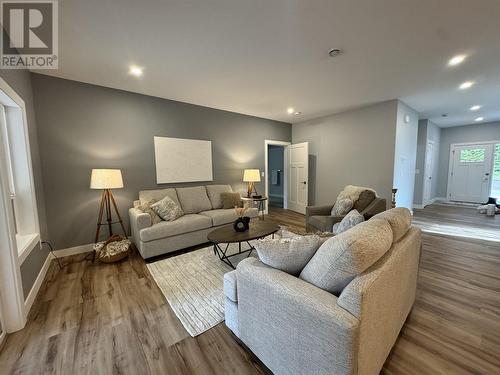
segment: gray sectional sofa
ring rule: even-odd
[[[352,278],[349,283],[334,294],[304,280],[303,273],[298,277],[273,268],[254,258],[249,258],[240,262],[235,270],[224,275],[225,323],[238,338],[276,375],[298,374],[303,375],[331,374],[342,375],[374,375],[379,373],[415,301],[421,242],[421,230],[411,225],[411,216],[407,209],[395,209],[376,215],[371,219],[327,241],[322,245],[334,249],[337,244],[344,254],[333,251],[321,252],[321,247],[309,262],[315,261],[315,267],[308,271],[308,278],[312,274],[321,281],[357,268],[376,252],[375,263]],[[319,263],[315,258],[319,254]]]
[[[134,202],[134,207],[129,209],[129,215],[133,242],[144,259],[207,242],[207,234],[216,227],[232,223],[237,217],[234,209],[224,209],[220,195],[223,192],[232,192],[231,185],[208,185],[202,186],[145,190],[139,192],[139,200]],[[141,203],[153,200],[159,201],[167,195],[173,200],[178,203],[184,212],[184,216],[169,222],[165,221],[152,225],[150,215],[143,212],[136,207]],[[252,217],[258,217],[258,210],[254,208],[249,208],[245,215]]]

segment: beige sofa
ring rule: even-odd
[[[345,252],[340,260],[333,269],[328,256],[336,260],[338,253],[318,250],[309,263],[315,261],[314,265],[306,271],[310,264],[297,277],[268,266],[253,257],[239,262],[236,270],[225,274],[224,279],[225,309],[225,323],[240,340],[276,375],[301,374],[374,375],[379,373],[394,344],[415,300],[421,244],[421,230],[411,225],[411,217],[408,210],[399,208],[384,212],[324,243],[329,250],[333,244],[328,241],[340,241]],[[319,280],[325,280],[333,274],[342,274],[346,270],[351,271],[346,285],[334,294],[307,281],[313,275]],[[354,272],[369,256],[374,263],[361,273]]]
[[[134,207],[129,209],[129,215],[133,242],[144,259],[207,242],[207,234],[216,227],[232,223],[237,217],[234,209],[224,209],[220,196],[221,192],[232,192],[231,185],[209,185],[203,186],[149,190],[139,191],[139,200],[134,202]],[[150,215],[136,208],[140,203],[149,201],[153,199],[157,201],[168,195],[173,200],[180,205],[185,215],[171,222],[164,221],[152,226]],[[252,217],[258,217],[258,210],[250,207],[244,215]]]

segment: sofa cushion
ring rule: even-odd
[[[144,190],[139,192],[139,198],[141,205],[152,200],[156,202],[162,199],[166,196],[169,196],[175,203],[179,204],[179,200],[175,188],[168,188],[166,189],[162,189]]]
[[[373,201],[376,197],[376,193],[372,190],[365,190],[360,193],[359,197],[354,203],[353,208],[361,212],[367,208]]]
[[[238,271],[234,270],[224,274],[224,288],[223,286],[224,294],[225,296],[234,302],[237,302],[237,277],[236,279],[237,272]]]
[[[313,215],[308,218],[308,224],[321,231],[326,232],[331,232],[332,228],[333,225],[335,221],[333,216],[327,216]]]
[[[318,250],[300,274],[300,278],[318,287],[338,296],[346,285],[359,274],[366,270],[386,253],[392,245],[393,238],[392,229],[386,220],[372,219],[360,224],[326,241]]]
[[[339,234],[348,230],[359,224],[364,221],[364,217],[355,209],[351,211],[339,222],[341,223],[334,224],[333,229],[332,227],[332,232],[336,234]]]
[[[410,227],[412,222],[412,216],[410,212],[407,208],[402,207],[398,207],[387,211],[382,212],[372,217],[372,219],[382,219],[387,221],[391,227],[393,234],[393,242],[397,242],[406,234]]]
[[[345,215],[351,211],[353,207],[353,201],[348,198],[342,198],[338,200],[337,200],[332,208],[331,213],[331,215]]]
[[[236,192],[222,192],[221,195],[222,204],[224,209],[230,209],[236,207],[243,207],[243,200],[242,202],[240,193]]]
[[[233,207],[232,209],[218,209],[206,211],[199,212],[200,215],[204,215],[211,218],[213,226],[218,226],[234,222],[238,217]],[[258,216],[258,208],[250,208],[245,211],[245,216],[248,216],[252,218]]]
[[[316,235],[308,235],[304,236],[297,236],[285,238],[268,238],[260,240],[254,242],[254,246],[261,262],[274,268],[288,273],[292,275],[298,275],[318,249],[320,245],[320,237]]]
[[[198,186],[194,187],[177,188],[176,190],[183,211],[187,214],[193,214],[212,209],[212,205],[208,197],[206,189],[204,186]]]
[[[232,192],[232,188],[231,185],[207,185],[206,188],[207,193],[213,209],[219,209],[223,208],[222,200],[221,197],[221,193],[230,192],[228,193]]]
[[[146,242],[160,239],[204,229],[212,227],[212,220],[206,216],[195,214],[187,214],[173,221],[163,221],[153,226],[140,230],[140,237],[141,241]]]
[[[164,198],[157,202],[151,205],[151,209],[159,216],[166,221],[173,221],[184,215],[183,211],[177,203],[172,200],[169,196],[165,196]]]

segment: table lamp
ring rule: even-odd
[[[258,169],[245,169],[244,172],[243,181],[248,183],[247,192],[247,197],[251,197],[253,191],[257,196],[257,193],[254,182],[259,182],[261,181],[260,174],[260,170]]]
[[[91,175],[90,188],[93,189],[103,189],[100,205],[98,220],[95,238],[95,243],[98,243],[100,228],[103,224],[108,226],[109,237],[113,236],[112,224],[120,223],[124,236],[127,237],[125,229],[114,198],[111,189],[123,188],[123,181],[121,171],[120,169],[92,169]],[[112,219],[111,205],[112,205],[118,218],[118,221],[113,222]],[[103,212],[106,211],[106,222],[102,223]]]

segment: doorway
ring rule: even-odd
[[[483,203],[487,201],[489,196],[497,186],[498,176],[496,179],[493,171],[495,142],[483,142],[472,144],[452,144],[450,152],[450,163],[448,183],[448,197],[450,201],[454,201],[476,203]]]
[[[273,208],[278,209],[286,209],[288,193],[287,188],[286,157],[286,147],[291,144],[288,142],[269,140],[265,140],[265,194],[268,199],[266,206],[266,214]]]
[[[284,160],[285,150],[284,146],[270,144],[268,147],[268,169],[269,173],[267,176],[267,181],[269,188],[268,197],[269,207],[284,208]]]
[[[423,202],[424,206],[430,203],[431,199],[432,191],[432,183],[434,163],[434,142],[429,140],[427,141],[425,157],[424,173]]]

